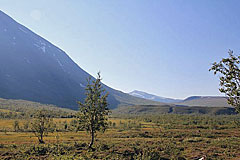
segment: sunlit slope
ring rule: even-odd
[[[152,114],[156,115],[157,114],[198,114],[217,115],[223,115],[236,114],[235,110],[234,108],[224,107],[210,107],[184,106],[164,105],[136,105],[134,106],[123,106],[113,110],[113,114],[130,114],[135,115]]]
[[[175,103],[179,105],[195,106],[199,106],[214,107],[232,107],[227,103],[227,99],[226,97],[222,97],[206,96],[194,96],[190,97],[179,103]]]

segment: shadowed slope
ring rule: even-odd
[[[0,11],[0,97],[10,99],[21,99],[50,104],[73,109],[78,109],[76,101],[83,101],[85,96],[84,94],[87,83],[86,80],[90,75],[82,69],[63,51],[38,35],[34,33],[22,25],[18,23],[4,13]],[[111,108],[116,108],[120,103],[129,104],[157,104],[151,101],[146,101],[115,90],[105,85],[103,86],[109,93],[108,100]]]

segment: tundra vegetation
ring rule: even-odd
[[[37,103],[31,103],[24,101],[19,104],[14,101],[4,101],[4,105],[0,105],[0,159],[17,159],[21,160],[30,159],[115,159],[125,159],[130,160],[134,159],[145,160],[170,160],[199,159],[204,156],[207,160],[232,159],[239,159],[240,155],[240,124],[240,115],[228,115],[190,114],[125,114],[109,113],[107,106],[107,96],[101,86],[100,74],[97,79],[89,82],[86,88],[86,98],[84,103],[79,103],[80,109],[78,112],[47,105],[42,106]],[[236,97],[237,93],[226,88],[228,85],[223,88],[228,90],[230,99]],[[230,100],[229,103],[238,109],[238,106]],[[212,70],[216,69],[218,64],[214,62]],[[230,53],[230,58],[234,59]]]
[[[44,139],[45,144],[40,144],[38,138],[34,135],[34,131],[31,126],[34,119],[28,116],[19,118],[7,118],[1,117],[0,124],[0,159],[78,159],[166,159],[194,159],[206,155],[208,159],[238,159],[240,156],[239,148],[240,144],[240,132],[239,127],[235,122],[239,123],[240,115],[220,115],[216,116],[208,115],[197,115],[193,114],[185,115],[168,114],[156,115],[117,115],[111,114],[108,123],[108,128],[105,133],[99,132],[95,136],[95,142],[94,146],[95,150],[89,150],[89,143],[92,137],[83,130],[76,132],[79,124],[77,117],[67,118],[59,118],[62,116],[52,116],[53,132],[48,132],[48,134]]]

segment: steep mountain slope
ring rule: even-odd
[[[79,67],[66,53],[46,40],[31,31],[22,25],[18,23],[1,11],[0,12],[0,97],[10,99],[21,99],[44,103],[47,104],[53,104],[62,107],[74,109],[78,109],[76,101],[83,101],[86,83],[86,80],[90,75]],[[114,108],[121,104],[129,105],[134,104],[160,104],[155,102],[149,101],[131,96],[127,94],[114,90],[109,87],[104,85],[105,88],[110,94],[108,99],[110,104],[110,108]]]
[[[158,96],[151,94],[141,91],[133,90],[135,91],[131,91],[133,92],[127,93],[133,96],[146,99],[159,102],[168,103],[176,103],[181,101],[183,100],[175,99],[167,98]]]
[[[181,105],[194,106],[198,106],[215,107],[232,107],[227,103],[227,99],[226,97],[210,96],[192,96],[190,97],[189,97],[182,101],[183,102],[176,103],[174,104]]]

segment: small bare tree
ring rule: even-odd
[[[53,123],[52,118],[47,113],[47,111],[43,110],[41,110],[39,111],[35,114],[33,122],[31,124],[31,129],[34,134],[38,139],[39,143],[46,143],[43,141],[43,137],[47,136],[49,132],[53,131],[54,129],[53,130],[53,125],[52,125]]]
[[[13,126],[15,132],[18,132],[20,130],[19,121],[15,120]]]

